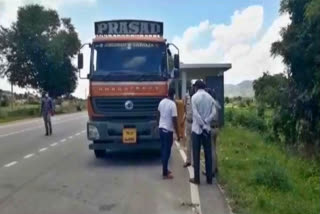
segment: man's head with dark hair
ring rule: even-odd
[[[189,89],[189,96],[192,97],[194,95],[195,91],[193,84]]]
[[[48,97],[48,93],[47,92],[43,92],[42,94],[42,98],[47,98]]]
[[[201,80],[197,80],[194,85],[195,86],[195,90],[203,89],[207,88],[206,87],[205,83]]]
[[[170,87],[168,91],[168,96],[170,99],[174,99],[175,91],[175,89],[171,87]]]

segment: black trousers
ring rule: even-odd
[[[200,182],[200,157],[201,145],[203,146],[205,158],[205,166],[206,170],[207,182],[212,182],[212,173],[213,175],[212,168],[212,153],[211,146],[212,148],[211,141],[211,133],[206,131],[203,131],[203,133],[199,135],[193,132],[192,133],[193,154],[194,172],[194,178],[196,182]]]
[[[173,132],[160,128],[159,130],[161,145],[162,164],[163,166],[163,176],[167,176],[168,174],[168,164],[171,154],[171,149],[173,142]]]
[[[50,134],[52,134],[52,130],[51,117],[50,113],[46,113],[48,114],[43,114],[43,118],[45,126],[46,134],[52,135]]]

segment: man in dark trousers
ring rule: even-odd
[[[193,121],[192,126],[192,137],[193,149],[194,171],[194,178],[190,179],[190,182],[196,184],[200,184],[200,155],[201,145],[204,147],[206,175],[208,184],[212,184],[213,173],[212,170],[211,133],[211,122],[215,116],[214,105],[214,101],[212,97],[205,90],[205,84],[201,80],[197,80],[195,84],[195,88],[196,92],[193,96],[192,99]]]
[[[41,105],[41,114],[43,118],[45,126],[45,130],[46,132],[45,136],[52,135],[52,129],[51,116],[53,113],[53,104],[52,100],[49,96],[48,93],[44,93],[42,98]]]
[[[163,99],[159,104],[158,108],[159,114],[159,129],[161,145],[162,153],[162,161],[163,169],[162,171],[163,179],[170,179],[174,178],[170,170],[168,170],[168,164],[170,157],[171,153],[171,149],[173,142],[173,131],[175,130],[178,140],[178,142],[180,138],[179,136],[177,118],[177,109],[176,104],[174,100],[175,90],[171,87],[168,92],[168,97]]]

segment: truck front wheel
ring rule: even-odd
[[[106,151],[104,150],[94,150],[95,156],[97,159],[100,159],[105,157],[106,155]]]

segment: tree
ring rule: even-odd
[[[272,108],[274,108],[279,105],[279,103],[283,101],[284,92],[287,90],[288,84],[288,79],[282,74],[280,74],[270,75],[267,71],[264,75],[253,82],[253,87],[255,95],[255,98],[259,105],[268,106]]]
[[[80,42],[74,27],[71,23],[71,20],[67,18],[60,19],[59,16],[55,10],[47,9],[38,5],[29,5],[24,7],[19,8],[18,13],[17,22],[13,23],[10,28],[0,27],[0,55],[5,56],[5,60],[1,60],[0,72],[8,77],[9,81],[21,87],[30,87],[38,90],[41,92],[49,92],[50,95],[55,97],[64,94],[73,92],[77,83],[76,69],[71,62],[72,58],[77,52],[80,46]]]
[[[271,51],[274,56],[281,55],[287,67],[287,71],[289,82],[287,94],[288,103],[281,106],[278,116],[281,118],[283,112],[283,118],[279,120],[279,124],[284,123],[288,126],[290,125],[289,132],[284,134],[293,141],[304,142],[311,144],[320,144],[320,47],[320,15],[319,11],[320,7],[320,0],[281,0],[281,13],[289,13],[291,21],[290,25],[285,28],[281,31],[282,40],[273,43]],[[286,121],[289,117],[290,124]]]
[[[225,97],[225,103],[228,104],[230,103],[230,98],[229,97]]]

